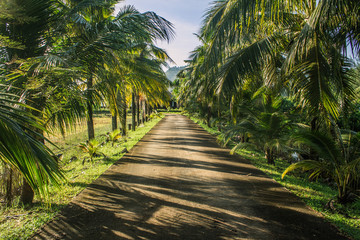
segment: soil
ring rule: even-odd
[[[31,239],[205,239],[347,239],[317,213],[310,209],[298,198],[245,160],[229,154],[229,150],[218,146],[214,138],[186,117],[179,115],[166,115],[134,148],[80,194],[54,219],[37,232]]]

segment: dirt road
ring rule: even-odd
[[[168,115],[126,155],[79,195],[72,202],[57,218],[46,225],[35,235],[34,239],[184,239],[324,239],[346,239],[314,212],[306,207],[303,202],[258,170],[248,162],[237,157],[229,155],[228,150],[219,148],[211,136],[187,118],[179,115]]]

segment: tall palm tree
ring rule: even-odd
[[[102,83],[103,85],[98,88],[105,90],[103,94],[107,96],[108,101],[107,102],[111,110],[113,118],[115,114],[119,117],[124,135],[126,135],[126,123],[127,103],[131,101],[135,106],[131,107],[136,110],[133,116],[133,128],[137,127],[136,126],[134,118],[138,117],[138,122],[140,122],[139,103],[139,95],[147,96],[149,100],[154,99],[160,104],[163,99],[165,103],[168,96],[164,93],[167,92],[166,86],[168,82],[161,67],[165,62],[171,60],[165,51],[155,46],[151,43],[147,43],[136,43],[130,48],[126,52],[122,51],[114,51],[114,55],[116,59],[116,64],[108,66],[104,76],[100,77],[103,79]],[[131,100],[128,98],[131,93]]]
[[[169,82],[161,66],[166,65],[166,61],[172,61],[164,50],[157,47],[152,44],[142,44],[133,50],[134,58],[132,64],[129,64],[128,80],[127,83],[132,92],[132,110],[133,108],[132,122],[133,130],[135,130],[135,121],[138,109],[137,104],[137,96],[140,92],[144,96],[146,96],[147,103],[153,106],[160,105],[167,105],[169,100],[168,88]],[[139,115],[138,117],[137,116],[139,122]]]
[[[94,94],[95,90],[94,85],[95,80],[99,80],[99,71],[104,71],[103,67],[104,63],[111,65],[111,62],[115,62],[113,51],[118,51],[126,54],[129,49],[135,43],[151,42],[156,39],[163,40],[170,40],[173,35],[173,29],[171,23],[152,12],[140,13],[132,6],[124,6],[114,18],[111,14],[114,12],[114,5],[117,1],[106,2],[100,1],[95,3],[85,0],[80,2],[75,2],[75,6],[70,10],[73,20],[72,27],[75,34],[74,39],[74,51],[77,60],[84,68],[86,87],[88,130],[88,135],[89,139],[94,138],[93,114]]]

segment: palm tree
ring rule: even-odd
[[[130,100],[135,106],[135,110],[133,115],[133,128],[137,127],[134,120],[134,118],[138,117],[138,123],[140,118],[139,105],[140,100],[139,95],[141,95],[143,101],[147,97],[149,101],[153,101],[156,104],[166,103],[167,95],[167,80],[161,66],[166,61],[170,59],[164,50],[158,48],[151,44],[144,43],[140,44],[135,44],[125,53],[118,51],[113,53],[116,57],[117,64],[108,68],[109,70],[102,77],[103,80],[99,89],[105,89],[103,95],[106,95],[108,106],[110,107],[113,117],[115,114],[119,117],[123,131],[122,134],[126,136],[126,121],[127,107]]]
[[[343,204],[349,200],[349,195],[352,191],[352,187],[356,186],[360,178],[359,174],[360,166],[359,145],[360,141],[359,134],[349,131],[337,132],[337,139],[327,133],[310,131],[304,131],[295,135],[294,138],[297,142],[308,146],[315,150],[320,157],[320,161],[312,159],[307,159],[291,165],[286,169],[282,175],[283,179],[286,174],[296,169],[302,169],[311,173],[309,178],[318,178],[320,175],[330,177],[336,184],[338,191],[338,201]]]
[[[4,9],[8,9],[0,15],[0,33],[1,39],[5,39],[6,44],[2,45],[0,52],[1,56],[5,63],[5,70],[2,74],[3,79],[11,83],[8,89],[10,91],[14,91],[25,97],[27,103],[30,107],[25,109],[41,119],[46,100],[46,80],[40,83],[35,80],[45,76],[38,72],[35,66],[39,64],[39,60],[43,57],[47,50],[51,48],[56,35],[51,31],[55,25],[55,20],[59,18],[61,8],[58,1],[48,0],[27,0],[25,1],[8,1],[2,2]],[[31,203],[34,195],[32,189],[37,190],[31,178],[23,173],[24,179],[21,199],[24,204]],[[30,124],[31,132],[31,142],[37,140],[36,146],[41,149],[40,145],[44,143],[43,133],[44,129],[41,127],[33,127]],[[48,158],[49,154],[39,153],[44,155],[41,160],[48,160],[50,165],[52,164],[51,158]],[[29,147],[25,149],[24,153],[28,153]],[[27,171],[25,168],[20,171]],[[42,149],[46,149],[43,145]],[[32,171],[29,167],[28,171]]]
[[[246,113],[247,117],[246,117],[235,125],[230,125],[221,138],[224,141],[225,145],[236,138],[240,137],[242,138],[236,140],[236,144],[232,151],[232,153],[241,148],[252,148],[264,152],[268,164],[275,164],[275,158],[280,151],[285,149],[287,138],[290,128],[290,122],[280,110],[281,103],[281,99],[274,99],[270,96],[264,95],[266,101],[263,101],[260,108],[256,110],[256,102],[253,100],[249,105],[241,107],[242,112]]]
[[[34,138],[34,136],[43,137],[36,133],[36,129],[43,129],[39,120],[29,113],[25,109],[30,107],[20,102],[21,98],[5,92],[4,90],[5,86],[1,86],[0,92],[0,160],[22,175],[28,186],[42,197],[46,197],[48,193],[48,189],[49,185],[59,186],[59,183],[65,178],[60,170],[52,152],[41,142]],[[21,199],[23,203],[28,203],[32,201],[33,195],[33,191],[22,192]]]
[[[90,159],[90,161],[93,165],[93,160],[97,155],[101,154],[105,156],[100,150],[102,143],[99,142],[95,139],[91,139],[91,140],[85,143],[82,143],[77,146],[85,153],[87,153]],[[86,159],[84,158],[83,162],[82,164],[84,165]]]
[[[108,133],[107,136],[107,141],[111,142],[112,144],[113,147],[115,143],[119,141],[122,137],[120,133],[120,130],[119,129],[115,129],[114,131]]]

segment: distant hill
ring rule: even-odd
[[[186,67],[184,66],[180,66],[182,67],[172,67],[167,70],[166,73],[167,78],[172,82],[176,79],[176,75],[182,70]]]

